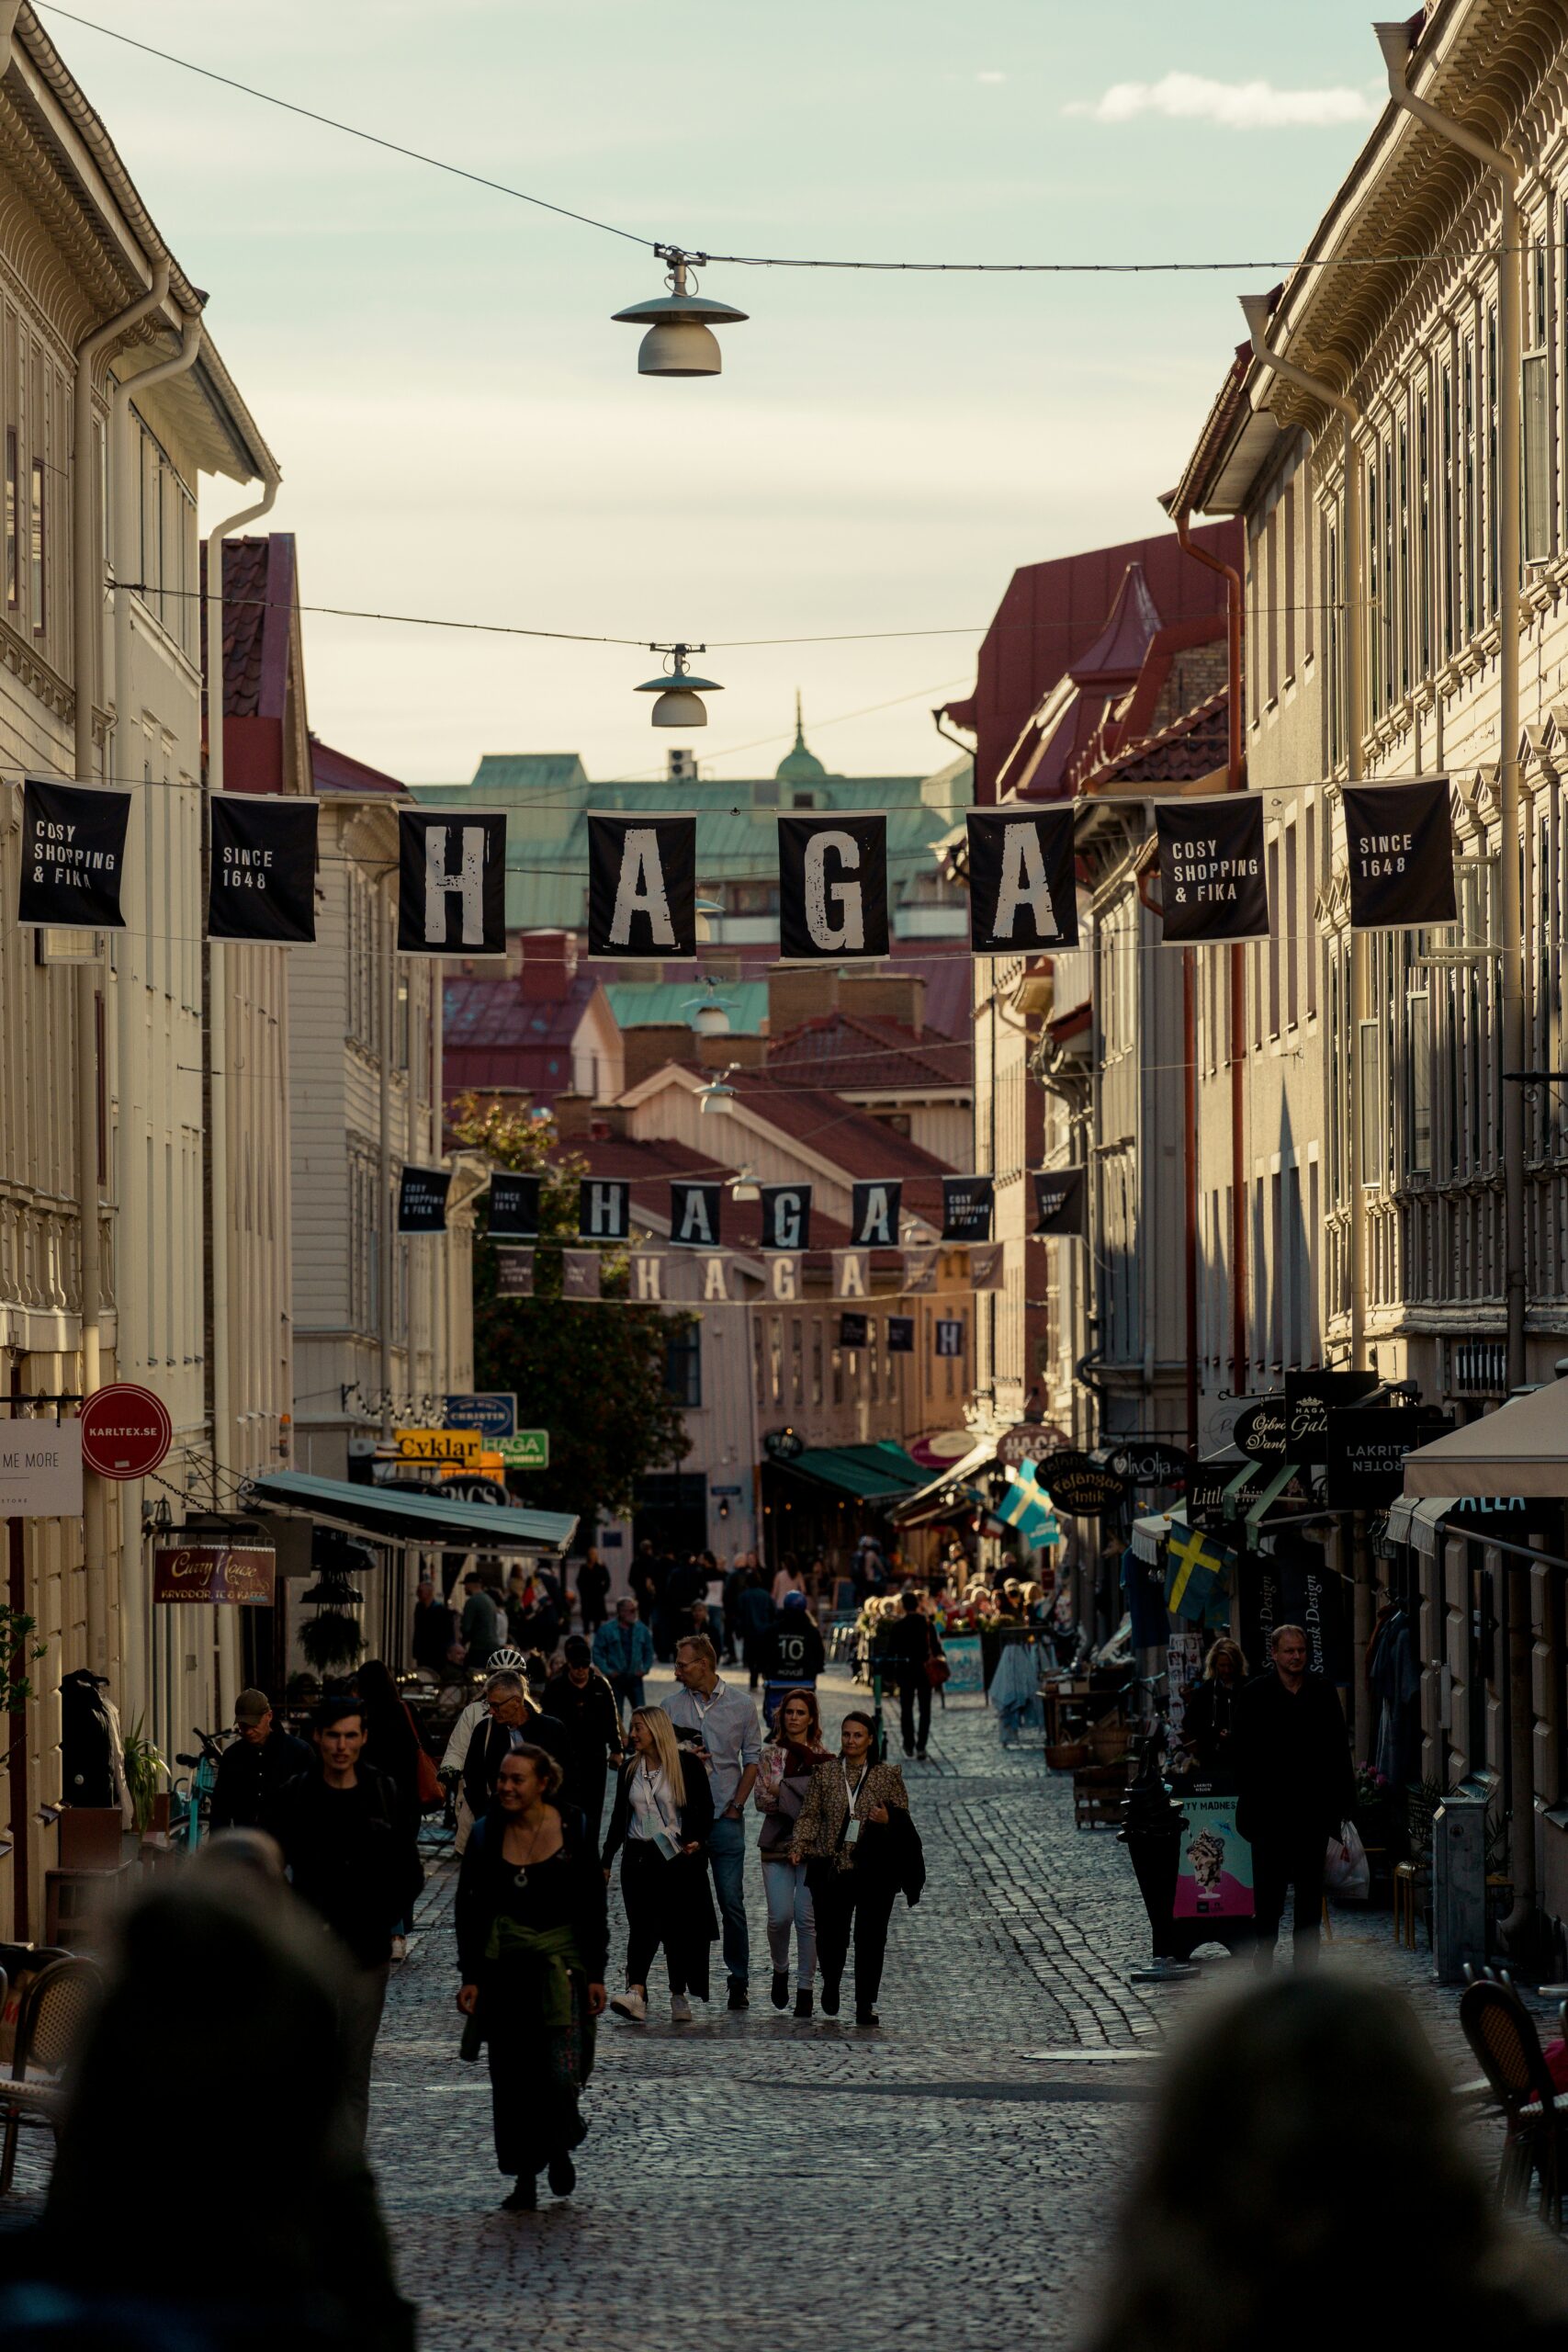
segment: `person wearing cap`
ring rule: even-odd
[[[314,1760],[310,1747],[276,1723],[271,1702],[263,1690],[250,1687],[241,1692],[234,1707],[238,1736],[223,1752],[217,1770],[209,1824],[212,1834],[226,1829],[258,1827],[280,1788],[288,1781],[310,1770]]]
[[[560,1724],[566,1738],[564,1800],[582,1812],[594,1852],[598,1850],[609,1763],[622,1761],[624,1746],[618,1704],[607,1678],[594,1668],[590,1643],[581,1634],[570,1634],[563,1645],[563,1668],[548,1681],[541,1702],[542,1712]]]
[[[791,1591],[785,1598],[772,1629],[765,1637],[763,1663],[764,1677],[763,1722],[769,1726],[785,1691],[802,1689],[813,1690],[826,1663],[823,1637],[811,1614],[805,1591]]]

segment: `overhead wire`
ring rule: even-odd
[[[641,246],[658,257],[681,258],[698,266],[716,264],[750,268],[855,271],[879,274],[1097,276],[1211,274],[1264,270],[1314,271],[1495,257],[1499,246],[1437,248],[1388,254],[1279,258],[1255,255],[1190,260],[1077,261],[963,261],[727,254],[651,237],[454,164],[156,46],[51,0],[35,0],[40,13],[60,17],[164,62],[360,141],[529,206]]]

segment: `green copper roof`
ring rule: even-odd
[[[775,781],[799,786],[816,784],[826,780],[828,773],[824,765],[807,747],[804,736],[801,697],[797,689],[795,741],[792,750],[780,763],[775,773]]]
[[[607,982],[604,992],[618,1027],[624,1030],[649,1025],[692,1024],[692,1005],[704,992],[690,980],[669,982]],[[768,1010],[768,984],[750,981],[721,983],[715,992],[728,1015],[731,1033],[739,1035],[760,1035]]]

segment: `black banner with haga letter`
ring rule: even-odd
[[[1163,937],[1167,943],[1206,942],[1267,936],[1269,927],[1265,856],[1263,804],[1256,796],[1244,794],[1219,798],[1159,802],[1156,807]]]
[[[674,1181],[671,1184],[670,1240],[672,1246],[714,1250],[721,1243],[722,1182]]]
[[[627,817],[588,815],[589,887],[588,919],[590,957],[625,960],[692,956],[695,952],[695,819],[690,816]]]
[[[1447,777],[1398,784],[1343,786],[1343,796],[1352,928],[1416,928],[1452,922],[1457,917],[1451,801]]]
[[[781,816],[778,820],[781,957],[786,960],[811,961],[884,956],[889,952],[886,814],[878,812],[818,816]]]
[[[1078,933],[1074,867],[1074,818],[1070,806],[1033,811],[969,811],[965,817],[973,953],[979,955],[1032,954],[1044,949],[1077,945]]]
[[[316,938],[315,897],[319,803],[305,795],[235,795],[221,793],[211,796],[207,930],[209,938],[288,944],[312,944]]]
[[[400,857],[397,946],[399,954],[498,956],[505,954],[504,891],[506,821],[504,812],[457,813],[428,808],[398,810]]]
[[[852,1189],[851,1242],[857,1248],[897,1246],[899,1235],[902,1181],[853,1182]]]
[[[130,797],[127,792],[104,790],[28,776],[24,788],[17,922],[21,925],[96,929],[124,928],[120,901]]]
[[[765,1251],[797,1252],[809,1250],[812,1187],[808,1184],[759,1186],[761,1199],[761,1247]]]

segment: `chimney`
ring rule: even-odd
[[[556,1134],[563,1140],[583,1140],[590,1135],[592,1123],[600,1114],[601,1106],[596,1105],[591,1097],[571,1092],[566,1092],[556,1096],[550,1105]]]
[[[772,966],[768,973],[769,1035],[775,1039],[808,1020],[832,1014],[840,1006],[840,974],[836,967],[780,965]]]
[[[697,1038],[697,1066],[705,1069],[722,1069],[729,1065],[747,1068],[762,1067],[766,1062],[768,1039],[760,1035],[746,1035],[726,1033],[719,1035]]]
[[[520,993],[525,1001],[562,1002],[570,993],[577,971],[578,947],[574,934],[559,929],[523,933],[518,943],[521,954]]]

